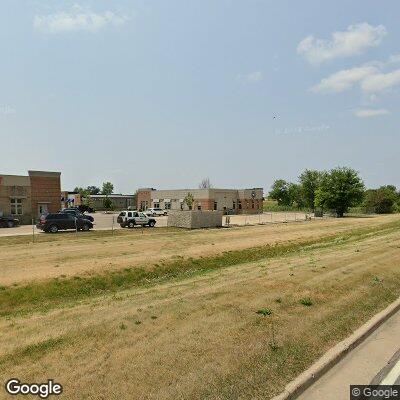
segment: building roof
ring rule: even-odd
[[[125,195],[121,194],[115,194],[105,195],[102,194],[98,195],[90,195],[91,198],[103,198],[107,197],[118,198],[130,198],[136,196],[133,194],[129,194]]]

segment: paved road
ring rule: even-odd
[[[304,221],[306,217],[306,213],[298,213],[290,212],[286,213],[282,212],[274,212],[270,213],[266,213],[258,215],[234,215],[230,216],[230,225],[251,225],[263,223],[265,224],[270,223],[280,223],[287,222]],[[91,214],[94,218],[94,230],[107,230],[112,229],[113,223],[113,217],[114,219],[114,229],[121,229],[116,221],[117,219],[118,213],[106,214],[100,212]],[[13,228],[0,228],[0,237],[5,236],[28,235],[32,234],[32,225],[24,225]],[[156,227],[167,227],[167,217],[162,217],[156,217],[157,222]],[[35,228],[34,228],[36,233],[43,233]],[[223,222],[225,225],[225,216]]]
[[[323,376],[301,395],[297,398],[303,400],[348,400],[350,397],[350,384],[356,385],[381,384],[387,385],[400,384],[400,312],[397,312],[362,343]]]

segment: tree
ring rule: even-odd
[[[316,192],[320,184],[323,174],[322,172],[315,170],[310,170],[307,169],[300,175],[299,179],[304,205],[310,209],[315,210],[315,200]]]
[[[365,196],[364,205],[367,211],[372,212],[370,211],[380,214],[392,213],[394,210],[398,199],[398,195],[396,187],[392,185],[386,185],[388,186],[383,186],[377,189],[370,189],[366,191]]]
[[[86,197],[89,195],[95,195],[100,194],[101,191],[100,188],[99,188],[95,186],[88,186],[87,188],[77,187],[75,187],[74,192],[76,192],[80,193],[82,197]]]
[[[273,183],[271,191],[269,193],[269,197],[277,201],[279,206],[280,205],[290,205],[291,199],[290,200],[289,188],[289,184],[286,180],[278,179]]]
[[[361,179],[356,171],[350,168],[344,167],[339,167],[323,174],[319,187],[316,191],[315,200],[315,206],[321,207],[325,209],[335,210],[337,217],[342,217],[349,207],[358,205],[363,199],[365,187]]]
[[[82,198],[88,197],[86,196],[90,193],[88,193],[87,189],[85,189],[81,187],[75,187],[74,192],[76,192],[80,194]]]
[[[88,186],[86,189],[87,192],[91,195],[96,195],[100,194],[101,190],[99,187],[95,186]]]
[[[289,205],[292,206],[295,204],[298,208],[303,208],[305,204],[304,201],[301,185],[293,183],[289,183],[288,185]]]
[[[211,183],[209,178],[208,177],[203,179],[202,180],[199,184],[199,189],[209,189],[213,187],[213,185]]]
[[[102,186],[102,190],[101,192],[102,194],[107,196],[113,193],[114,187],[112,183],[110,182],[104,182]]]
[[[185,198],[184,200],[184,204],[185,202],[189,209],[190,210],[192,210],[193,205],[194,201],[194,196],[190,193],[188,193]]]
[[[105,197],[103,201],[103,205],[105,210],[111,210],[113,209],[113,205],[112,201],[109,197]]]

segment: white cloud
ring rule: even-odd
[[[388,63],[392,64],[395,63],[400,63],[400,54],[394,54],[396,55],[391,55],[389,58]]]
[[[392,87],[400,84],[400,69],[387,73],[379,73],[368,76],[361,82],[361,87],[364,92],[378,92]]]
[[[74,6],[70,12],[62,12],[46,15],[36,15],[34,19],[34,28],[43,32],[50,33],[57,33],[79,31],[86,31],[94,33],[107,26],[122,26],[130,18],[125,15],[118,15],[111,11],[105,11],[101,13],[96,13],[89,10],[85,10],[78,6]]]
[[[256,83],[262,80],[263,78],[263,73],[260,71],[256,71],[246,74],[240,74],[236,76],[237,81],[244,83],[250,83],[248,84],[255,83]]]
[[[372,75],[378,72],[377,68],[372,66],[365,66],[344,70],[342,70],[333,74],[326,78],[322,79],[319,84],[311,88],[311,92],[318,93],[341,92],[348,89],[352,88],[355,84],[360,82]]]
[[[365,22],[349,26],[346,31],[339,31],[332,33],[332,40],[317,39],[312,36],[305,37],[298,45],[297,53],[305,57],[310,63],[317,64],[337,58],[343,58],[361,54],[371,47],[378,46],[383,38],[387,33],[386,29],[383,25],[373,26]]]
[[[385,115],[389,114],[389,111],[385,109],[358,109],[360,110],[356,110],[354,114],[358,117],[361,118],[366,118],[378,116]]]

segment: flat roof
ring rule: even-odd
[[[106,195],[100,194],[98,195],[90,195],[91,198],[103,198],[107,197],[122,198],[133,197],[136,195],[132,194],[128,195],[118,194],[114,194]]]

